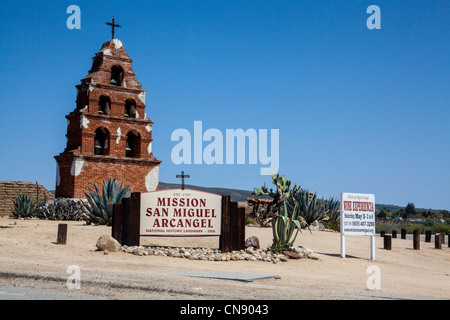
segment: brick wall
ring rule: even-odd
[[[13,206],[13,200],[20,194],[26,194],[33,197],[36,200],[42,201],[47,200],[54,200],[55,196],[50,192],[42,185],[30,182],[14,181],[0,181],[0,216],[11,216],[11,209]]]

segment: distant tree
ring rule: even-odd
[[[412,203],[408,203],[406,207],[405,206],[405,211],[406,217],[410,217],[414,215],[415,215],[416,211],[415,210],[415,205]]]
[[[378,216],[378,218],[381,220],[385,220],[387,216],[387,212],[385,207],[384,207],[379,211]]]
[[[441,210],[440,212],[443,216],[445,218],[450,218],[450,212],[446,210]]]

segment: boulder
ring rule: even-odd
[[[245,242],[245,247],[248,248],[248,247],[252,247],[257,250],[258,249],[260,249],[259,239],[257,237],[253,236],[251,237],[249,237]]]
[[[119,242],[111,236],[109,235],[102,235],[98,240],[96,245],[98,251],[103,251],[107,250],[109,252],[116,252],[121,251],[121,246]]]
[[[318,260],[319,260],[320,256],[319,254],[312,252],[307,255],[307,256],[309,259]]]
[[[287,257],[290,259],[301,259],[302,257],[303,256],[299,254],[291,251],[283,251],[282,253]]]
[[[316,230],[321,231],[325,230],[325,226],[320,222],[316,220],[316,221],[313,222],[310,226],[312,230]]]
[[[306,247],[302,246],[299,246],[295,248],[294,251],[299,254],[306,255],[307,255],[313,252],[313,251]]]

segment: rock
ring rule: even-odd
[[[313,251],[306,247],[303,246],[299,246],[295,248],[294,251],[299,254],[308,255],[308,254],[313,252]]]
[[[321,231],[325,230],[325,229],[324,225],[320,222],[316,220],[317,221],[315,221],[309,226],[313,228],[312,230],[317,230]]]
[[[259,239],[257,237],[253,236],[251,237],[250,237],[245,241],[245,245],[248,249],[248,247],[253,247],[255,249],[260,249]]]
[[[283,254],[286,256],[290,259],[301,259],[302,257],[303,256],[299,254],[291,251],[283,251]]]
[[[288,260],[289,259],[285,256],[284,255],[280,256],[279,260],[282,262],[287,262]]]
[[[96,245],[98,251],[103,251],[107,250],[109,252],[116,252],[121,251],[121,246],[119,242],[111,236],[109,235],[102,235],[98,240]]]
[[[251,254],[253,254],[254,251],[252,246],[249,247],[245,249],[246,253]]]
[[[312,252],[308,254],[307,257],[314,260],[319,260],[320,256],[319,254]]]

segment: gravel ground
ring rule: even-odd
[[[444,245],[442,250],[434,249],[434,243],[421,243],[421,250],[412,250],[412,240],[392,239],[392,251],[383,250],[382,238],[376,237],[376,261],[370,261],[370,239],[366,237],[346,237],[346,259],[340,258],[340,237],[338,233],[321,231],[303,231],[298,237],[295,244],[307,247],[320,255],[319,261],[306,258],[275,263],[260,261],[214,261],[192,260],[186,258],[149,255],[140,256],[124,252],[111,252],[107,254],[96,250],[96,242],[101,235],[111,234],[111,228],[104,226],[88,226],[81,222],[68,222],[68,240],[66,245],[56,245],[58,222],[37,220],[18,220],[0,217],[0,285],[30,288],[50,289],[73,296],[85,297],[91,295],[96,298],[119,300],[314,300],[421,299],[450,299],[450,248]],[[218,238],[141,238],[141,246],[157,246],[218,248]],[[193,277],[188,276],[190,271],[226,272],[268,275],[275,275],[280,278],[249,282]],[[246,237],[257,236],[263,248],[267,248],[272,242],[271,228],[247,227]],[[67,281],[73,274],[67,270],[69,266],[76,266],[80,272],[81,289],[68,289]],[[368,290],[375,274],[368,272],[372,265],[379,271],[379,289]]]

